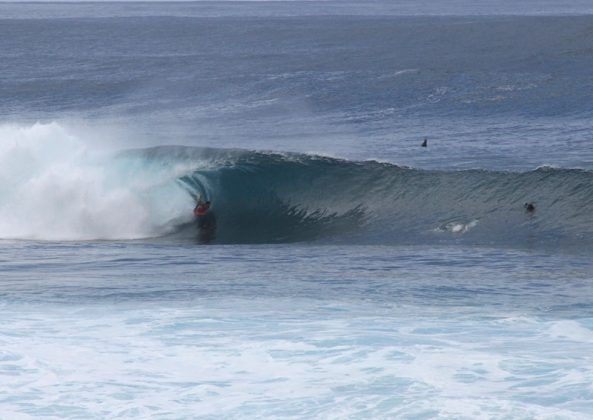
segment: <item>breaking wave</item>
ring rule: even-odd
[[[242,150],[166,146],[112,153],[92,154],[56,124],[38,125],[28,129],[2,128],[0,134],[11,137],[0,146],[0,238],[56,240],[114,240],[160,238],[167,240],[199,240],[199,233],[191,212],[197,197],[212,200],[217,222],[214,243],[272,243],[316,240],[382,244],[389,243],[464,242],[486,244],[538,244],[590,243],[593,237],[593,171],[544,167],[529,172],[505,172],[481,170],[447,171],[421,170],[372,161],[352,161],[311,155],[270,153]],[[525,202],[535,203],[535,212],[527,212],[524,207]]]
[[[191,155],[215,154],[224,163],[208,170],[198,169],[179,178],[179,183],[192,194],[204,194],[214,202],[220,228],[218,238],[224,242],[271,242],[334,238],[359,243],[415,243],[455,241],[486,244],[501,243],[540,243],[552,244],[589,241],[593,238],[593,171],[544,167],[522,173],[479,170],[451,171],[435,171],[421,170],[372,161],[356,162],[317,156],[250,152],[227,152],[201,149],[157,148],[140,152],[145,156],[163,157],[182,152]],[[525,203],[533,203],[535,211],[527,212]]]

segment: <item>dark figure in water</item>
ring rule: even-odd
[[[210,210],[211,205],[210,201],[203,202],[200,200],[197,204],[193,211],[193,213],[197,220],[197,226],[199,230],[199,238],[200,242],[209,242],[214,239],[216,227],[216,219],[214,215]]]
[[[535,211],[535,205],[532,203],[525,203],[524,206],[526,212],[530,214],[533,214]]]
[[[427,147],[427,138],[424,138],[423,143],[422,141],[421,147]]]

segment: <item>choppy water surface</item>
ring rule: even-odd
[[[179,246],[130,243],[115,245],[107,243],[46,244],[2,243],[3,255],[10,259],[2,261],[2,356],[0,360],[4,415],[99,417],[107,415],[136,416],[224,416],[389,417],[393,416],[532,417],[554,415],[569,419],[588,415],[591,409],[591,347],[592,339],[591,256],[524,250],[448,247],[408,247],[283,245],[279,246]]]

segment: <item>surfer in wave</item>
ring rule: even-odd
[[[211,204],[210,201],[203,202],[202,200],[198,200],[198,201],[193,211],[194,216],[198,217],[202,217],[207,215]]]
[[[214,239],[214,235],[216,227],[216,220],[214,214],[210,211],[211,203],[210,201],[206,201],[198,200],[198,201],[193,211],[193,213],[197,220],[197,225],[200,232],[200,241],[207,241]]]

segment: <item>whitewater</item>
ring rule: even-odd
[[[407,2],[322,1],[142,3],[0,3],[0,418],[539,418],[584,419],[593,413],[593,153],[591,141],[593,110],[593,10],[588,2]],[[211,200],[217,228],[204,232],[191,212],[198,200]]]

